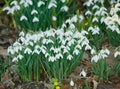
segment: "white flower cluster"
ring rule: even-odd
[[[65,59],[72,60],[76,58],[79,54],[81,54],[83,48],[85,47],[86,50],[91,49],[90,45],[89,47],[89,42],[85,35],[88,32],[82,31],[81,33],[76,30],[72,31],[73,30],[68,30],[65,32],[62,28],[57,30],[53,29],[48,30],[50,31],[41,32],[37,34],[31,34],[29,33],[25,35],[25,34],[26,33],[22,32],[18,35],[20,36],[18,40],[11,46],[8,49],[8,53],[15,56],[15,59],[14,57],[13,61],[17,61],[19,59],[23,59],[24,57],[24,55],[39,55],[39,57],[43,57],[49,61],[53,62],[59,59]]]
[[[98,60],[107,58],[110,53],[111,52],[107,49],[103,49],[98,52],[97,53],[95,49],[92,49],[91,52],[92,56],[93,55],[91,59],[91,61],[98,62]]]
[[[7,14],[14,14],[14,12],[20,10],[20,6],[16,0],[13,1],[9,4],[11,5],[6,7],[2,10],[4,11],[8,11]]]
[[[103,6],[104,0],[89,0],[83,4],[88,7],[88,9],[85,13],[86,16],[88,16],[88,19],[91,18],[91,24],[89,28],[88,27],[88,32],[89,30],[92,34],[93,35],[99,34],[100,33],[100,29],[99,24],[102,24],[104,21],[105,17],[107,14],[107,9]],[[91,17],[92,15],[92,19]]]
[[[42,31],[46,29],[52,27],[50,26],[54,26],[53,21],[57,21],[66,19],[68,15],[64,14],[64,15],[61,20],[59,17],[59,13],[60,14],[68,12],[69,9],[69,5],[67,4],[70,3],[66,0],[12,0],[7,7],[4,8],[3,11],[7,11],[7,14],[11,14],[15,16],[15,18],[14,18],[17,24],[20,25],[21,28],[26,30],[30,29],[28,30],[36,30],[34,31],[42,30]],[[58,26],[61,26],[61,23],[59,23]],[[57,8],[58,6],[59,8],[59,9]],[[66,13],[68,14],[70,13]],[[46,17],[45,15],[46,13]],[[32,27],[31,25],[32,23]],[[26,26],[23,26],[24,25]]]
[[[116,52],[114,54],[115,59],[116,57],[120,56],[120,46],[116,48]]]
[[[110,15],[111,16],[107,16],[104,21],[107,26],[107,29],[110,30],[117,32],[119,35],[120,33],[120,28],[119,30],[120,22],[120,18],[118,14],[116,13],[120,11],[120,7],[119,9],[120,5],[120,3],[118,3],[114,5],[116,6],[113,8],[111,8]]]
[[[34,5],[33,4],[33,0],[24,0],[16,1],[18,0],[14,0],[9,4],[11,5],[6,7],[2,10],[4,11],[8,11],[7,14],[14,14],[14,12],[20,10],[20,9],[22,6],[23,5],[26,9],[26,7]],[[54,7],[55,9],[57,6],[57,1],[55,0],[51,0],[49,3],[47,8],[50,9]],[[45,1],[43,1],[39,0],[37,4],[38,9],[40,6],[41,8],[41,6],[46,4]],[[67,12],[69,8],[67,7],[69,6],[64,5],[61,7],[61,11],[63,11]],[[65,0],[61,0],[62,3],[65,3],[67,1]],[[38,12],[37,11],[37,13],[38,13]]]

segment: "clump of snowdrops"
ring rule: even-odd
[[[24,34],[26,33],[22,32],[18,35],[20,36],[16,42],[11,46],[8,49],[8,53],[13,57],[12,61],[17,63],[18,67],[18,72],[23,79],[26,80],[39,80],[40,76],[40,74],[42,71],[44,69],[49,77],[53,77],[59,79],[61,79],[66,78],[69,73],[72,72],[72,69],[75,68],[82,58],[83,54],[83,49],[87,50],[91,49],[90,44],[89,46],[89,41],[86,37],[86,34],[88,34],[86,31],[78,32],[77,29],[73,28],[75,29],[68,28],[68,29],[61,28],[56,30],[55,29],[51,29],[47,31],[43,32],[34,33],[30,33]],[[65,24],[64,25],[65,27]]]
[[[120,40],[119,20],[120,19],[119,16],[120,10],[119,6],[120,6],[119,0],[112,0],[108,1],[102,0],[89,0],[83,4],[87,7],[87,11],[85,12],[85,16],[87,16],[87,21],[86,25],[90,35],[90,40],[91,44],[95,46],[96,48],[100,48],[102,45],[103,40],[104,40],[106,33],[107,35],[107,36],[110,42],[113,46],[118,46],[120,45],[120,41],[119,38]]]
[[[50,29],[50,27],[54,27],[55,28],[61,26],[62,24],[65,20],[66,19],[71,16],[72,16],[75,11],[76,5],[72,4],[72,0],[14,0],[9,3],[8,4],[3,10],[3,11],[7,11],[7,14],[12,14],[12,16],[13,16],[17,26],[20,26],[22,30],[26,30],[26,31],[30,30],[35,31],[40,31],[40,30],[44,31],[48,29]]]
[[[89,36],[91,45],[95,46],[97,49],[97,50],[102,46],[102,42],[103,42],[105,36],[104,32],[105,28],[104,20],[107,14],[107,10],[105,6],[104,5],[104,0],[89,0],[83,4],[85,5],[83,6],[86,6],[87,10],[85,11],[86,21],[87,19],[86,26],[87,31],[89,31]]]
[[[119,30],[120,26],[120,6],[119,8],[120,4],[119,2],[114,4],[111,6],[111,7],[110,11],[108,15],[105,19],[104,22],[106,25],[106,29],[109,40],[112,45],[117,47],[118,46],[120,45],[120,28]]]
[[[107,63],[106,59],[110,53],[110,51],[108,49],[104,48],[99,51],[97,51],[94,49],[91,50],[91,54],[93,55],[91,59],[92,63],[93,63],[93,67],[92,70],[94,74],[98,76],[100,82],[100,80],[108,80],[109,77],[112,70],[112,67]]]

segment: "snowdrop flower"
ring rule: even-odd
[[[68,49],[65,47],[63,51],[63,54],[68,53]]]
[[[36,14],[38,14],[38,11],[34,9],[33,9],[31,13],[31,15]]]
[[[46,47],[42,45],[40,49],[41,49],[42,53],[45,54],[46,52]]]
[[[44,2],[40,0],[38,3],[38,7],[42,7],[40,6],[45,5],[45,3]]]
[[[84,69],[80,72],[80,76],[84,77],[85,78],[87,74]]]
[[[120,8],[120,3],[117,3],[115,6],[115,10],[116,12],[120,11],[120,10],[119,6]]]
[[[40,51],[36,49],[32,52],[32,54],[36,54],[35,53],[39,55],[40,53]]]
[[[96,17],[94,17],[92,21],[94,24],[94,22],[98,22],[98,18]]]
[[[25,33],[23,31],[19,33],[19,37],[20,36],[24,37],[25,35]]]
[[[114,54],[114,56],[115,58],[120,55],[120,51],[116,51]]]
[[[68,46],[70,46],[74,44],[76,42],[74,41],[76,40],[72,39],[68,42]]]
[[[94,55],[91,60],[92,61],[96,62],[101,59],[107,58],[110,53],[111,52],[107,49],[103,49],[101,50],[97,53],[95,53],[94,49],[93,52],[94,54],[92,55]],[[91,52],[91,54],[92,54],[92,53]]]
[[[107,49],[105,49],[105,52],[108,56],[110,53],[111,52]]]
[[[56,16],[54,16],[52,17],[53,21],[56,21],[57,20]]]
[[[104,0],[94,0],[94,3],[97,3],[98,2],[102,4],[104,3]]]
[[[26,41],[24,37],[21,36],[18,40],[19,41],[23,42],[22,43],[23,45],[25,41]]]
[[[100,28],[96,26],[93,28],[91,25],[88,29],[88,31],[91,31],[92,33],[92,35],[99,34]]]
[[[8,49],[8,53],[9,53],[13,55],[15,52],[13,47],[11,46],[9,46]]]
[[[91,62],[93,62],[93,61],[97,63],[99,59],[99,57],[100,56],[96,55],[91,58]]]
[[[101,8],[97,5],[94,5],[92,8],[93,10]]]
[[[54,44],[54,43],[55,42],[50,39],[48,39],[46,43],[47,44],[51,43]]]
[[[39,22],[39,19],[36,17],[34,17],[32,21],[34,23],[35,22]]]
[[[105,7],[101,7],[100,9],[95,12],[95,16],[101,16],[99,15],[103,16],[107,15],[107,9]]]
[[[87,35],[89,33],[87,31],[83,30],[81,32],[82,35]]]
[[[69,8],[68,6],[63,6],[62,8],[61,6],[61,11],[67,12]]]
[[[63,23],[62,26],[63,29],[66,28],[66,24]]]
[[[74,87],[72,86],[74,86],[74,82],[72,78],[70,81],[70,86]]]
[[[21,46],[21,44],[20,43],[16,41],[13,45],[14,46]]]
[[[66,0],[60,0],[64,3]]]
[[[61,59],[59,58],[63,59],[63,55],[61,53],[57,53],[59,54],[56,54],[55,59]]]
[[[84,20],[84,16],[82,15],[80,15],[79,18],[80,21],[83,21]]]
[[[50,55],[51,54],[47,53],[45,55],[46,58],[50,57]]]
[[[54,7],[56,8],[57,7],[56,2],[50,2],[48,6],[48,9],[52,9],[50,8]]]
[[[26,16],[24,15],[23,14],[20,18],[20,21],[24,21],[23,20],[27,21],[28,20]]]
[[[101,7],[100,10],[100,15],[103,16],[107,15],[107,11],[106,13],[107,9],[105,7]]]
[[[29,48],[26,48],[24,52],[26,55],[26,53],[31,54],[32,52],[33,51]]]
[[[99,34],[100,28],[99,27],[95,27],[92,33],[93,35],[98,34]]]
[[[8,7],[3,8],[3,11],[10,11],[11,8],[7,6]]]
[[[77,20],[77,15],[76,15],[71,18],[71,22],[75,22],[76,23],[78,19]]]
[[[107,49],[104,49],[100,50],[100,51],[98,55],[100,59],[104,59],[104,58],[108,57],[108,56],[110,53],[111,52]]]
[[[13,9],[13,11],[17,11],[20,10],[20,6],[18,5],[13,6],[11,9]]]
[[[112,19],[113,21],[118,23],[120,26],[120,19],[117,14],[114,14],[112,17]]]
[[[60,53],[61,52],[61,48],[55,48],[54,51],[56,53]]]
[[[9,7],[6,7],[2,10],[4,11],[8,11],[7,14],[14,14],[14,9]]]
[[[116,3],[116,0],[110,0],[110,4],[112,5],[112,4]]]
[[[31,41],[29,41],[29,45],[32,46],[35,44]]]
[[[40,51],[40,47],[41,46],[37,45],[36,44],[35,49],[39,49]]]
[[[12,61],[13,62],[17,62],[18,61],[17,57],[14,57]]]
[[[112,15],[118,11],[114,10],[116,9],[112,7],[110,10],[110,15]]]
[[[85,12],[86,17],[87,16],[92,14],[92,12],[88,10],[88,11]]]
[[[11,2],[10,5],[18,5],[18,2],[15,0]]]
[[[49,62],[53,62],[57,59],[53,56],[50,56],[49,58]]]
[[[83,48],[81,46],[77,44],[75,47],[75,49],[77,49],[81,50]]]
[[[82,5],[87,6],[88,6],[88,7],[92,5],[93,5],[93,0],[89,0]]]
[[[100,20],[101,23],[103,23],[105,19],[105,17],[102,17]]]
[[[75,29],[75,25],[74,24],[70,24],[69,28],[71,29]]]
[[[92,55],[96,53],[95,49],[92,49],[91,52]]]
[[[17,59],[21,59],[19,60],[23,59],[23,57],[20,53],[17,57]]]
[[[73,52],[73,54],[78,55],[79,54],[79,50],[77,49],[76,48]]]
[[[85,50],[91,50],[91,46],[87,44],[85,47]]]
[[[72,55],[68,55],[67,58],[68,60],[72,60],[73,58],[73,56]]]
[[[33,5],[33,4],[32,0],[21,0],[20,3],[21,4],[25,5],[24,6],[24,7],[28,7],[29,5]]]

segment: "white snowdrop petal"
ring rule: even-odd
[[[45,3],[44,2],[40,0],[38,3],[38,7],[42,7],[40,6],[45,5]]]
[[[24,15],[23,14],[20,18],[20,21],[24,21],[23,20],[27,21],[28,20],[26,16]]]
[[[61,6],[61,11],[63,11],[67,12],[69,8],[68,6],[63,6],[62,8]]]
[[[56,16],[54,16],[52,17],[53,21],[56,21],[57,20]]]
[[[57,5],[53,2],[50,2],[48,6],[48,9],[52,9],[50,8],[55,7],[56,9]]]
[[[84,69],[80,72],[80,76],[85,77],[86,77],[87,74]]]
[[[17,57],[14,57],[12,61],[13,62],[17,62],[18,61]]]
[[[73,88],[74,84],[74,82],[71,78],[70,82],[70,86],[72,86]]]
[[[19,3],[15,0],[11,2],[10,5],[17,5]]]
[[[120,52],[118,51],[117,50],[114,54],[114,56],[115,58],[120,55]]]
[[[68,55],[67,58],[68,60],[72,60],[73,58],[73,56],[72,55]]]
[[[31,13],[31,15],[36,14],[38,14],[38,11],[34,9],[33,9]]]
[[[60,0],[64,3],[65,3],[66,0]]]
[[[35,22],[39,22],[39,19],[36,17],[34,17],[32,22],[34,23]]]

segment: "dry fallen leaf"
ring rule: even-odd
[[[93,82],[93,89],[97,89],[98,83],[98,81],[97,83],[94,79],[92,82]]]
[[[0,56],[4,57],[3,58],[7,57],[8,53],[7,55],[7,49],[1,49],[0,52]]]

